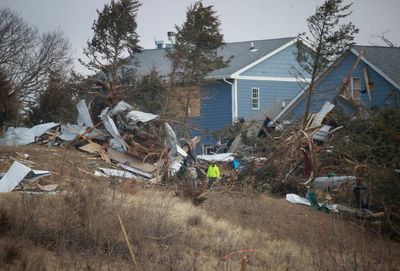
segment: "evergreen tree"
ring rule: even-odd
[[[63,77],[60,73],[54,72],[50,75],[49,81],[47,87],[40,97],[39,100],[39,105],[33,109],[29,119],[35,124],[43,123],[48,122],[74,122],[76,113],[75,104],[73,98],[73,94],[71,90],[71,86]]]
[[[315,14],[308,18],[307,22],[310,35],[306,37],[306,41],[316,50],[312,52],[303,46],[298,46],[298,54],[297,56],[299,64],[311,77],[311,81],[306,94],[307,100],[303,125],[306,125],[307,119],[311,104],[311,99],[314,90],[316,78],[326,69],[329,64],[339,56],[350,46],[354,44],[354,35],[359,31],[351,22],[345,23],[340,23],[351,14],[350,8],[352,3],[343,6],[343,0],[326,0],[323,5],[317,8]]]
[[[165,85],[162,78],[156,70],[152,70],[149,74],[143,76],[137,83],[135,89],[134,95],[129,91],[124,99],[137,106],[138,109],[146,112],[150,112],[156,114],[160,114],[162,101],[164,100],[165,90]]]
[[[133,68],[128,68],[128,56],[132,56],[140,50],[138,43],[139,39],[136,29],[137,28],[136,17],[137,11],[141,4],[136,0],[120,0],[116,1],[112,0],[110,4],[106,4],[101,12],[97,10],[98,18],[94,23],[92,28],[94,32],[93,38],[87,42],[87,47],[83,50],[88,60],[87,62],[80,60],[87,68],[98,73],[107,89],[109,93],[109,102],[111,105],[115,103],[120,95],[120,88],[121,78],[125,76],[131,76],[133,72]]]
[[[176,42],[174,48],[169,50],[167,54],[172,63],[172,68],[170,76],[171,86],[179,85],[187,88],[187,109],[190,103],[193,88],[188,86],[199,85],[204,81],[205,76],[214,70],[219,69],[227,65],[222,56],[217,56],[217,48],[223,45],[223,36],[220,32],[220,22],[212,6],[204,6],[202,2],[198,1],[189,7],[186,14],[186,20],[181,27],[176,26]],[[167,100],[169,95],[167,94]]]

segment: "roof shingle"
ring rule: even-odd
[[[219,56],[223,56],[225,60],[231,59],[229,65],[226,67],[212,72],[208,77],[215,78],[219,78],[228,77],[233,73],[243,68],[295,39],[295,37],[290,37],[288,38],[284,38],[263,40],[249,41],[226,43],[222,47],[218,48],[217,53]],[[153,69],[157,70],[161,75],[166,76],[170,73],[170,61],[166,55],[166,49],[146,49],[135,55],[136,60],[138,64],[136,68],[138,77],[149,73]],[[253,42],[255,50],[250,51],[250,47]]]
[[[389,77],[398,85],[400,86],[400,47],[392,47],[370,46],[353,46],[358,52],[362,48],[364,48],[364,57],[370,62],[378,68]]]

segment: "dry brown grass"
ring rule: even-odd
[[[172,196],[172,192],[141,190],[134,195],[123,194],[118,192],[114,194],[104,186],[81,187],[75,191],[52,196],[35,195],[20,193],[16,193],[1,199],[6,211],[11,216],[14,222],[4,238],[16,238],[21,249],[13,261],[14,266],[33,264],[31,258],[26,258],[30,253],[28,248],[41,247],[49,251],[42,256],[42,266],[59,266],[63,262],[73,263],[76,269],[59,269],[63,270],[81,270],[84,256],[109,259],[114,265],[123,263],[125,268],[131,266],[127,247],[118,223],[115,210],[119,210],[140,268],[140,270],[240,270],[241,252],[230,258],[224,257],[233,252],[243,250],[255,250],[248,253],[252,270],[285,270],[289,268],[295,270],[303,270],[311,264],[307,252],[293,242],[286,240],[275,240],[267,233],[254,231],[234,224],[226,220],[213,218],[204,210]],[[10,263],[3,261],[3,267],[11,267]]]
[[[245,192],[220,191],[207,193],[207,199],[196,207],[188,200],[180,200],[173,191],[142,187],[127,181],[120,183],[115,179],[95,178],[89,174],[75,171],[77,167],[83,168],[83,155],[72,150],[60,150],[61,156],[60,160],[51,161],[53,151],[34,146],[21,151],[28,152],[37,163],[37,169],[49,169],[55,173],[50,180],[61,185],[63,191],[54,195],[37,195],[15,192],[0,195],[0,270],[218,270],[240,270],[240,261],[246,254],[249,259],[248,270],[394,270],[399,269],[400,245],[389,241],[341,218],[315,211],[308,207],[289,204],[283,200],[264,196],[256,197]],[[137,262],[134,268],[117,216],[117,209],[120,214]],[[7,154],[12,154],[13,150],[9,148]]]

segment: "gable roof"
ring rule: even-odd
[[[399,89],[400,83],[400,47],[392,47],[370,46],[354,46],[353,48],[359,52],[361,48],[364,48],[364,57],[367,63],[367,64],[371,64],[382,72],[376,71],[385,77],[385,75],[391,79],[395,84]]]
[[[230,59],[230,62],[227,67],[214,71],[206,77],[217,79],[227,78],[232,74],[250,65],[258,60],[275,51],[286,44],[293,41],[297,37],[290,37],[288,38],[284,38],[263,40],[247,41],[227,43],[217,49],[218,56],[223,56],[224,60]],[[135,59],[138,65],[136,69],[138,75],[142,76],[149,73],[152,69],[156,69],[161,75],[166,76],[170,73],[171,62],[166,55],[166,49],[146,49],[135,55]],[[250,51],[250,47],[253,42],[255,50]]]
[[[400,90],[400,47],[393,47],[371,46],[353,46],[353,48],[347,51],[333,62],[316,80],[316,85],[321,80],[344,59],[344,58],[350,52],[358,56],[362,47],[364,49],[364,53],[361,59],[379,74]],[[275,118],[273,122],[278,121],[288,113],[290,112],[292,108],[298,104],[304,97],[306,90],[309,88],[307,87],[299,91],[299,92],[290,102],[285,108],[281,110]]]

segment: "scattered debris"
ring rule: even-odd
[[[121,177],[131,179],[136,179],[137,177],[137,176],[127,171],[114,169],[108,168],[99,168],[100,171],[95,171],[94,175],[96,176],[107,177]]]
[[[11,192],[21,181],[25,180],[31,182],[35,181],[42,177],[52,174],[48,171],[38,170],[34,170],[16,161],[14,161],[12,165],[5,175],[4,175],[0,181],[0,192]]]
[[[315,202],[310,202],[310,200],[306,198],[301,197],[295,194],[287,194],[286,196],[286,200],[292,203],[305,205],[310,206],[310,207],[314,205],[315,207]],[[336,212],[337,210],[337,204],[327,204],[317,203],[317,208],[320,207],[326,207],[328,210]]]
[[[327,191],[331,191],[331,189],[336,188],[345,182],[349,182],[353,184],[354,184],[357,178],[354,176],[328,176],[324,177],[318,177],[314,179],[314,187],[317,188],[321,188]]]
[[[47,123],[34,126],[31,128],[19,127],[13,128],[15,127],[9,127],[7,130],[4,138],[0,138],[0,144],[11,145],[24,145],[29,144],[35,142],[35,139],[43,134],[47,131],[59,125],[58,123],[50,122],[51,123]]]
[[[199,155],[196,157],[200,160],[209,161],[209,162],[214,161],[225,162],[229,162],[233,160],[234,160],[234,154],[232,153],[220,153],[222,154],[204,155]]]

